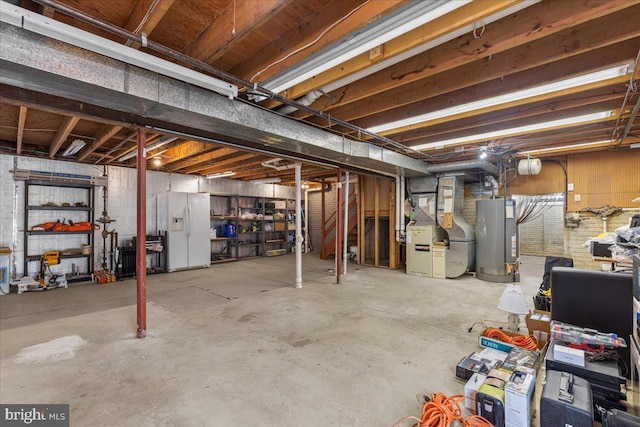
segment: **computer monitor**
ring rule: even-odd
[[[581,327],[595,329],[604,333],[615,333],[629,343],[630,336],[633,332],[634,323],[633,314],[633,298],[634,293],[631,274],[620,272],[608,272],[562,267],[553,267],[551,274],[551,319]],[[628,377],[630,371],[630,351],[627,347],[617,349],[626,364]]]

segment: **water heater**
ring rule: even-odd
[[[476,277],[481,280],[504,283],[520,281],[517,265],[516,208],[514,200],[510,199],[497,198],[476,200]]]

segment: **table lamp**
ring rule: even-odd
[[[519,315],[523,315],[528,313],[528,309],[525,297],[520,286],[513,284],[508,284],[502,294],[499,301],[498,308],[509,313],[508,320],[508,330],[516,332],[520,321]]]

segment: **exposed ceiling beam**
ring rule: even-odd
[[[356,7],[362,4],[364,0],[338,0],[329,3],[295,28],[279,37],[268,45],[261,49],[259,53],[244,61],[230,71],[234,74],[249,80],[256,74],[275,61],[284,57],[286,53],[310,44],[319,36],[321,32],[345,16]],[[348,19],[335,26],[313,45],[297,54],[263,71],[253,81],[262,81],[284,70],[299,61],[342,39],[392,9],[407,2],[407,0],[388,0],[384,1],[373,1],[365,4]]]
[[[175,0],[142,0],[136,2],[125,23],[123,28],[131,32],[138,34],[144,33],[149,36],[171,7]],[[130,47],[137,49],[141,46],[137,43],[131,43]]]
[[[459,132],[469,129],[477,128],[524,118],[537,116],[537,115],[576,109],[586,106],[601,105],[600,110],[614,109],[620,105],[627,89],[622,85],[617,85],[618,89],[602,88],[586,92],[577,96],[564,97],[551,102],[541,101],[516,108],[512,108],[459,120],[453,120],[437,125],[430,126],[426,129],[415,129],[394,135],[394,140],[404,144],[410,144],[412,140],[428,137],[436,137],[442,135],[446,140],[446,134],[453,132]]]
[[[258,155],[253,153],[241,154],[243,152],[238,152],[239,154],[232,157],[222,159],[216,162],[212,165],[203,165],[205,166],[199,165],[193,166],[185,170],[185,173],[194,173],[198,172],[202,174],[207,174],[211,173],[210,170],[212,170],[231,165],[235,165],[240,162],[257,157]]]
[[[16,138],[17,144],[17,154],[21,154],[23,138],[25,122],[26,122],[27,108],[28,107],[20,106],[19,109],[18,125]]]
[[[103,125],[100,129],[94,136],[95,140],[89,145],[83,149],[81,151],[78,156],[78,160],[82,161],[90,154],[94,152],[98,148],[101,146],[118,132],[122,129],[122,126],[117,126]]]
[[[55,10],[49,6],[41,5],[40,8],[40,13],[44,16],[48,18],[54,18]]]
[[[205,143],[196,141],[181,141],[180,144],[168,150],[164,153],[165,159],[163,162],[164,165],[168,165],[181,160],[197,154],[204,154],[207,152],[218,148],[209,143]]]
[[[503,19],[488,25],[482,38],[476,39],[472,34],[453,40],[412,58],[368,76],[330,94],[339,101],[332,105],[333,108],[394,89],[439,73],[447,72],[455,68],[481,59],[485,59],[514,47],[530,43],[574,26],[640,3],[640,0],[627,1],[614,0],[610,1],[601,0],[587,3],[565,2],[550,2],[544,1],[528,8],[507,19]],[[562,42],[560,46],[570,52],[579,46],[567,46]],[[324,111],[321,104],[314,103],[311,107]],[[323,96],[319,102],[326,102]],[[332,114],[343,119],[340,115]]]
[[[51,143],[49,150],[49,158],[53,158],[62,145],[66,140],[73,129],[80,119],[75,116],[65,116],[54,137]]]
[[[175,162],[168,166],[169,171],[175,171],[187,168],[191,166],[212,161],[221,157],[229,155],[238,151],[232,148],[225,147],[223,148],[219,148],[209,152],[182,160],[177,162]]]
[[[321,73],[299,84],[287,89],[287,96],[295,99],[313,90],[340,79],[348,75],[362,70],[383,59],[387,59],[405,52],[415,47],[426,43],[453,31],[474,23],[474,22],[503,10],[520,2],[522,0],[502,0],[493,2],[479,1],[473,2],[459,8],[424,25],[387,42],[382,47],[382,59],[372,60],[369,52],[361,54],[331,69]]]
[[[322,104],[313,106],[344,120],[353,121],[366,116],[373,116],[355,123],[360,126],[367,127],[377,124],[393,121],[395,117],[405,117],[417,114],[415,104],[428,96],[428,110],[432,111],[437,109],[430,100],[434,97],[464,88],[473,88],[473,93],[477,94],[477,85],[495,79],[495,87],[485,96],[494,96],[496,92],[505,93],[540,84],[541,76],[547,81],[559,80],[571,74],[579,74],[635,57],[638,48],[631,43],[621,43],[640,37],[640,29],[633,16],[614,14],[606,19],[594,21],[609,26],[610,30],[603,34],[601,25],[584,25],[493,55],[491,62],[483,59],[386,91],[383,96],[377,94],[337,108],[327,105],[327,99],[320,100]],[[320,120],[312,117],[311,122],[323,124]],[[457,101],[449,100],[448,106],[455,105]],[[569,52],[566,46],[574,46]],[[589,53],[599,49],[596,55]],[[297,113],[295,117],[300,117],[303,113]],[[522,72],[531,69],[530,73]]]
[[[288,5],[293,0],[234,0],[183,52],[188,55],[204,62],[212,63],[225,54],[254,30],[270,19]]]

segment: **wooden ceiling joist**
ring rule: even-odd
[[[413,48],[438,38],[448,33],[459,29],[505,9],[521,1],[519,0],[502,0],[489,2],[473,2],[465,5],[424,25],[387,42],[382,47],[382,58],[386,60],[392,57],[403,53]],[[375,62],[370,59],[370,52],[365,52],[327,71],[320,73],[313,78],[287,89],[287,95],[291,98],[295,99],[305,94],[370,66]]]
[[[54,137],[49,148],[49,158],[54,158],[54,157],[62,145],[66,140],[79,120],[79,117],[71,116],[65,116]]]
[[[176,171],[185,169],[191,166],[197,165],[203,162],[207,167],[206,163],[228,155],[234,154],[238,150],[231,148],[225,147],[223,148],[218,148],[209,152],[182,160],[173,163],[168,166],[168,170],[172,171]]]
[[[118,126],[104,125],[94,136],[95,140],[89,145],[82,149],[78,156],[78,160],[83,160],[101,146],[118,132],[122,129],[122,126]]]
[[[16,137],[17,145],[16,150],[17,154],[21,154],[24,131],[27,113],[27,107],[21,106],[20,105],[19,110],[18,125]]]
[[[149,36],[172,6],[175,0],[142,0],[134,2],[134,6],[129,15],[123,28],[139,35],[144,33]],[[131,43],[130,47],[137,49],[141,46],[137,43]]]
[[[234,0],[215,21],[210,24],[183,52],[188,55],[204,62],[213,63],[242,40],[251,32],[278,13],[293,0]]]
[[[242,166],[245,160],[253,159],[259,156],[259,155],[252,153],[242,154],[236,155],[217,161],[212,165],[208,165],[208,167],[202,168],[200,166],[196,166],[189,168],[187,173],[199,173],[205,175],[216,172],[220,171],[220,168],[228,168],[232,165]],[[263,156],[260,161],[264,161],[265,159]]]
[[[599,16],[604,16],[639,3],[639,0],[627,1],[616,1],[601,1],[587,4],[572,2],[542,2],[527,8],[528,13],[519,14],[508,20],[501,20],[488,25],[482,39],[477,39],[471,34],[436,47],[422,54],[368,76],[330,94],[339,102],[333,103],[331,109],[388,91],[393,91],[404,85],[441,73],[447,72],[457,67],[490,57],[499,53],[543,38]],[[311,107],[324,111],[330,111],[315,102]],[[562,49],[572,49],[565,45],[561,43]],[[327,102],[323,96],[319,102]]]
[[[297,27],[279,37],[250,58],[232,69],[232,73],[249,80],[257,73],[262,71],[253,81],[263,81],[315,53],[340,40],[346,36],[362,27],[387,11],[407,2],[407,0],[392,0],[369,2],[363,5],[363,0],[335,0],[330,2],[321,10],[311,16]],[[313,42],[323,31],[342,18],[358,6],[362,6],[351,18],[335,26],[315,43]],[[308,45],[311,46],[267,69],[265,67],[284,57],[289,52]]]

